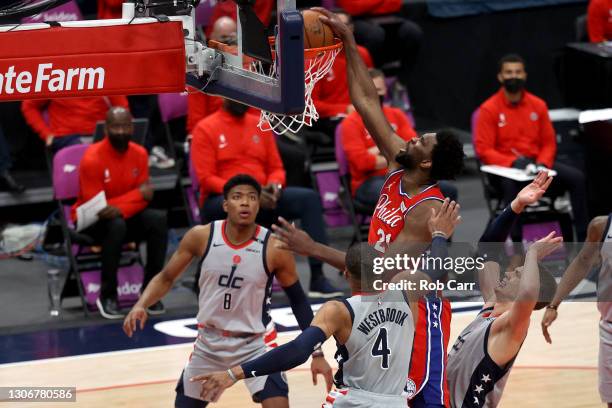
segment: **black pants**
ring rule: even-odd
[[[120,217],[109,220],[101,220],[82,232],[92,237],[102,248],[101,298],[117,298],[117,270],[120,262],[122,246],[127,242],[146,242],[147,250],[147,256],[144,279],[142,289],[143,290],[154,276],[163,268],[167,247],[167,235],[168,231],[166,214],[162,211],[153,209],[146,209],[126,220]]]
[[[584,173],[580,170],[574,167],[558,162],[553,165],[553,168],[557,173],[550,187],[550,190],[562,192],[563,191],[569,191],[572,208],[574,223],[576,231],[576,238],[578,242],[583,242],[586,237],[586,233],[589,219],[587,205],[587,194],[586,179]],[[516,195],[526,184],[505,178],[499,177],[498,182],[501,188],[503,196],[503,202],[507,205],[514,199]]]

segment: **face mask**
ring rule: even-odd
[[[512,79],[507,79],[503,81],[503,85],[507,92],[512,93],[516,93],[523,90],[523,89],[525,85],[525,80],[520,78],[510,78]]]
[[[379,95],[379,98],[381,106],[385,105],[384,104],[385,99],[385,95]]]
[[[110,144],[112,145],[114,149],[122,153],[126,151],[128,147],[130,138],[120,134],[109,134],[108,136]]]
[[[242,117],[246,113],[249,108],[248,106],[243,104],[228,100],[225,105],[226,110],[231,114],[235,116]]]

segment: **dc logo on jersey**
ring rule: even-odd
[[[241,284],[244,278],[236,276],[234,276],[237,268],[237,264],[233,264],[229,275],[219,275],[218,285],[227,288],[241,289]]]
[[[537,113],[535,112],[531,112],[530,116],[530,120],[533,121],[537,121],[539,117]]]
[[[403,391],[403,396],[409,399],[413,397],[415,395],[416,391],[416,385],[414,381],[408,377],[405,387]]]

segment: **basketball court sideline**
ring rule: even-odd
[[[5,386],[76,386],[78,400],[74,403],[20,403],[19,407],[167,407],[173,405],[175,384],[193,346],[189,325],[193,319],[180,319],[165,323],[154,330],[155,320],[147,325],[146,329],[133,339],[129,339],[121,332],[120,323],[78,329],[62,336],[58,331],[40,332],[36,334],[37,341],[26,342],[16,336],[5,336],[3,350],[9,346],[22,352],[22,361],[0,364],[0,385]],[[540,331],[541,311],[533,314],[531,321],[531,329],[513,369],[500,408],[518,407],[601,407],[597,390],[598,313],[595,302],[574,302],[562,305],[559,318],[551,330],[553,345],[546,344]],[[313,387],[308,362],[288,373],[291,407],[318,407],[325,398],[325,389],[322,379]],[[216,407],[255,407],[245,387],[238,385],[228,390]],[[458,305],[454,305],[451,345],[459,332],[474,317],[475,310],[458,312]],[[326,356],[333,368],[338,367],[333,360],[335,345],[330,340],[323,345]],[[292,330],[279,333],[279,343],[284,343],[294,338],[297,332]],[[61,352],[65,357],[51,358],[36,353],[44,349]],[[115,351],[98,352],[102,346],[113,347],[108,344],[115,344]],[[283,309],[275,309],[276,318],[284,313]]]

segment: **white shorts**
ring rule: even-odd
[[[264,335],[258,335],[245,338],[225,337],[217,332],[204,329],[199,329],[193,352],[190,357],[184,369],[182,377],[182,393],[188,397],[201,400],[201,383],[188,381],[194,376],[219,371],[224,371],[232,367],[247,362],[271,350],[264,344]],[[284,381],[284,384],[277,384],[281,390],[287,388],[287,381],[284,373],[255,377],[243,380],[246,386],[253,397],[264,389],[269,378],[273,376],[276,383]]]
[[[407,398],[401,396],[373,393],[359,389],[347,388],[337,390],[332,390],[328,395],[325,402],[323,403],[322,408],[361,408],[365,407],[370,408],[407,408],[408,405]]]
[[[599,365],[599,390],[601,398],[604,403],[612,403],[612,322],[608,322],[602,319],[599,324],[600,328]]]

